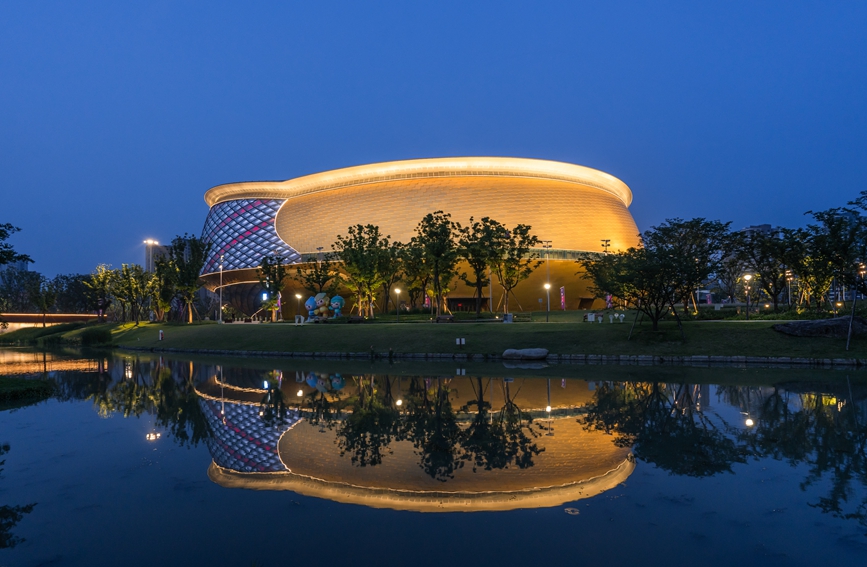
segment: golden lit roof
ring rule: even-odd
[[[501,157],[455,157],[422,159],[386,162],[351,167],[327,171],[279,182],[247,182],[218,185],[205,192],[205,199],[209,207],[227,200],[250,198],[262,198],[285,199],[302,195],[358,185],[391,181],[449,177],[471,177],[475,176],[523,178],[560,181],[591,187],[615,196],[628,208],[632,200],[631,190],[623,181],[602,171],[578,165],[561,162],[533,159]]]

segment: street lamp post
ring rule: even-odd
[[[544,285],[545,291],[546,289],[547,302],[546,319],[546,323],[549,322],[550,306],[550,287],[551,287],[550,283],[545,283]]]
[[[399,312],[400,306],[399,297],[401,290],[398,288],[396,288],[395,291],[397,299],[396,300],[396,305],[397,323],[399,323]]]
[[[300,309],[300,301],[302,297],[302,295],[297,293],[295,294],[296,300],[296,315],[300,315],[301,314]]]
[[[750,314],[750,288],[749,283],[752,278],[752,274],[746,274],[743,276],[746,283],[745,288],[746,292],[747,306],[746,319],[749,320]]]
[[[219,299],[219,324],[223,323],[222,313],[223,303],[222,291],[223,283],[223,263],[224,255],[220,255],[220,266],[219,264],[220,271],[220,276]]]

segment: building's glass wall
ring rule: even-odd
[[[210,210],[203,229],[202,238],[212,243],[211,254],[202,271],[203,274],[218,272],[221,254],[223,258],[223,270],[232,270],[258,267],[264,255],[280,254],[288,264],[300,261],[300,255],[279,238],[274,227],[274,218],[284,200],[280,199],[239,199],[216,204]]]

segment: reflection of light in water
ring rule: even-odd
[[[748,427],[752,427],[754,424],[754,420],[750,418],[747,418],[745,421],[745,425]]]
[[[150,433],[146,434],[146,440],[151,441],[155,441],[161,437],[161,433],[157,432],[153,433]]]
[[[300,397],[304,396],[303,395],[303,390],[298,390],[297,392],[297,396]]]

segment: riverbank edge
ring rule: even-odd
[[[700,367],[738,367],[815,368],[867,368],[867,359],[845,358],[821,358],[733,356],[696,356],[618,355],[567,354],[550,354],[543,361],[504,359],[501,355],[462,353],[426,353],[368,352],[308,352],[195,349],[118,346],[114,347],[122,350],[172,354],[197,354],[201,355],[268,358],[324,359],[408,360],[427,361],[488,362],[506,362],[520,367],[542,362],[552,364],[598,365],[605,364],[645,366],[666,365]]]

